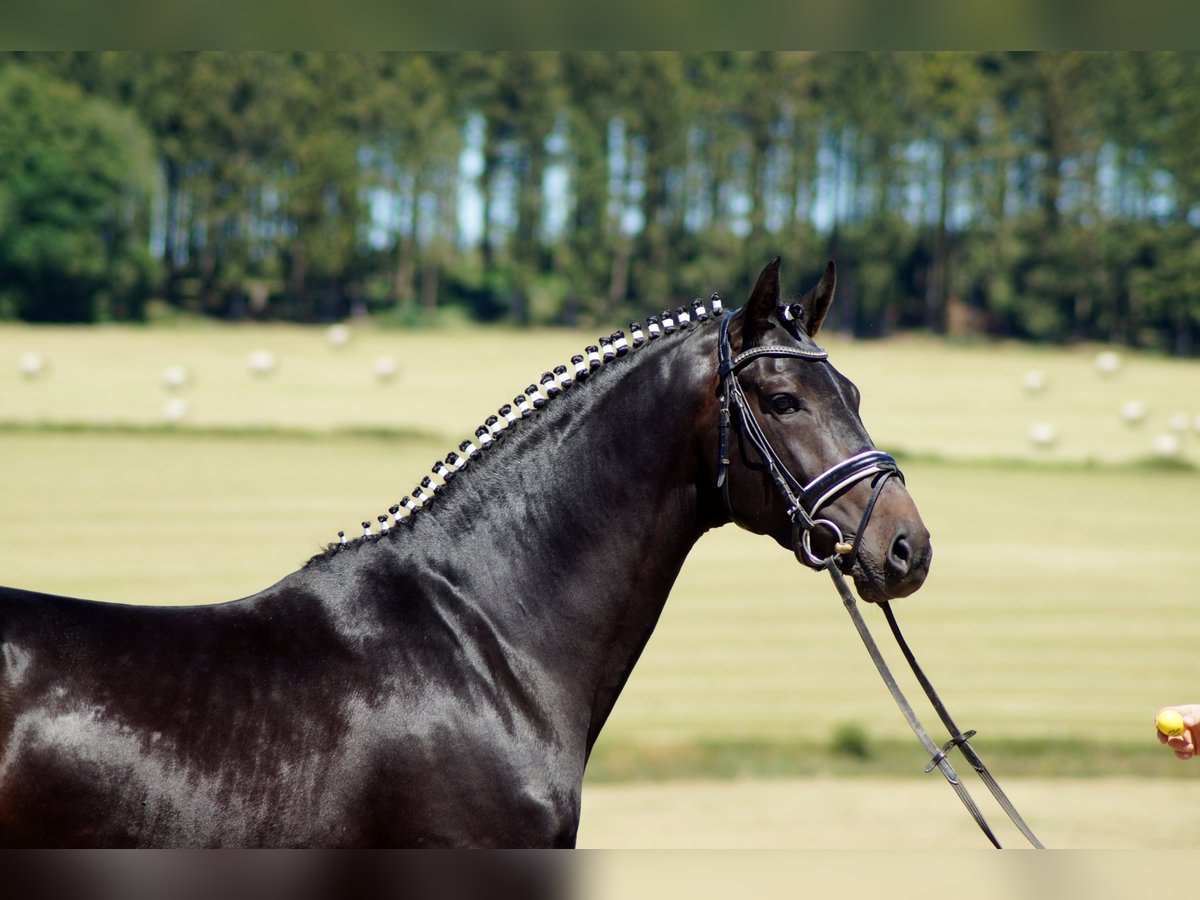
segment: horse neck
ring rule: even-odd
[[[648,346],[605,366],[587,382],[571,388],[530,420],[520,422],[447,488],[446,497],[416,516],[411,532],[442,583],[462,585],[454,600],[473,603],[499,639],[554,675],[548,681],[580,694],[589,710],[589,748],[655,625],[689,550],[711,523],[705,514],[710,454],[701,424],[714,417],[715,326],[707,325]]]

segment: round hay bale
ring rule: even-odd
[[[346,324],[336,324],[327,328],[326,335],[326,339],[328,343],[332,348],[337,349],[344,347],[349,343],[351,336],[351,330]]]
[[[1172,433],[1160,433],[1153,438],[1152,443],[1152,449],[1156,457],[1163,458],[1173,458],[1180,454],[1182,447],[1182,443],[1177,435]]]
[[[168,390],[178,390],[186,386],[190,380],[190,375],[186,367],[178,364],[173,364],[168,366],[163,370],[162,377],[164,384]]]
[[[1120,412],[1121,418],[1127,425],[1134,426],[1141,424],[1145,420],[1147,413],[1146,405],[1142,401],[1136,400],[1130,400],[1121,405]]]
[[[1036,448],[1043,449],[1047,449],[1055,445],[1058,440],[1058,434],[1057,429],[1052,423],[1035,423],[1029,428],[1028,435],[1029,442]]]
[[[387,382],[393,380],[398,373],[399,369],[396,359],[390,355],[381,355],[374,360],[373,369],[374,375],[377,381],[382,382]]]
[[[44,374],[48,366],[47,360],[41,353],[34,351],[22,353],[18,360],[18,370],[24,378],[31,380]]]
[[[1111,377],[1117,373],[1122,368],[1122,359],[1119,353],[1110,350],[1108,351],[1103,351],[1097,354],[1094,361],[1095,367],[1099,374],[1105,377]]]
[[[1044,392],[1047,387],[1048,383],[1046,376],[1041,370],[1031,370],[1024,375],[1022,379],[1022,387],[1026,394],[1035,395]]]
[[[264,349],[258,349],[250,353],[248,357],[248,365],[252,373],[260,377],[264,377],[269,375],[274,372],[277,367],[277,360],[275,356],[271,351]]]
[[[188,403],[184,398],[176,396],[168,399],[165,404],[163,412],[165,421],[169,424],[174,424],[180,421],[186,417],[189,411]]]

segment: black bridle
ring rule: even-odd
[[[842,573],[852,568],[858,547],[884,485],[893,477],[905,481],[894,457],[877,450],[863,451],[831,467],[804,485],[794,476],[773,447],[754,416],[736,373],[747,364],[766,357],[789,357],[818,362],[828,360],[824,349],[776,345],[766,345],[745,349],[734,357],[729,334],[732,312],[721,319],[718,343],[718,371],[720,390],[717,484],[731,520],[742,526],[731,504],[729,482],[729,431],[735,415],[743,438],[756,448],[767,471],[788,506],[787,513],[792,525],[792,549],[799,561],[812,569],[827,569],[870,656],[902,714],[931,757],[925,772],[939,769],[990,842],[998,849],[1001,845],[947,757],[957,746],[1014,824],[1035,848],[1044,848],[969,743],[976,732],[959,730],[908,646],[888,602],[880,602],[892,632],[908,664],[951,737],[940,748],[926,732],[891,673],[860,612]],[[834,521],[820,516],[821,509],[858,483],[872,478],[871,493],[855,532],[846,536]],[[825,559],[812,552],[811,535],[819,526],[827,529],[834,535],[834,553]]]
[[[718,374],[720,379],[719,450],[717,485],[721,490],[730,519],[741,525],[733,509],[729,494],[729,431],[735,413],[743,436],[755,447],[776,487],[787,503],[787,514],[792,524],[792,549],[800,562],[814,569],[825,568],[825,560],[814,553],[811,544],[812,533],[821,526],[834,535],[836,555],[845,571],[850,570],[856,554],[856,543],[865,530],[879,495],[887,481],[894,476],[904,480],[896,460],[888,454],[877,450],[864,451],[834,465],[807,483],[801,483],[791,472],[771,444],[754,415],[736,375],[739,370],[753,361],[764,358],[792,357],[810,361],[825,361],[829,357],[824,349],[776,345],[765,345],[747,349],[734,356],[729,335],[732,312],[721,320],[718,344]],[[871,495],[855,532],[845,536],[836,522],[820,516],[821,510],[856,484],[873,478]]]

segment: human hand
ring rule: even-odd
[[[1197,725],[1200,721],[1200,704],[1187,704],[1161,708],[1156,714],[1156,718],[1165,711],[1172,710],[1181,715],[1184,721],[1184,730],[1182,734],[1177,736],[1168,736],[1159,731],[1156,724],[1155,732],[1160,743],[1164,744],[1171,748],[1179,759],[1189,759],[1196,755],[1200,746],[1200,737],[1197,733]]]

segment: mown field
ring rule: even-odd
[[[1200,826],[1151,827],[1164,796],[1199,802],[1200,769],[1176,762],[1153,742],[1152,717],[1157,706],[1200,699],[1194,664],[1200,642],[1198,555],[1200,365],[1124,353],[1119,372],[1103,377],[1093,364],[1097,350],[952,345],[917,339],[862,345],[830,339],[833,361],[863,389],[863,417],[880,447],[897,452],[934,540],[935,562],[925,589],[897,605],[905,633],[960,724],[980,730],[975,743],[1003,782],[1008,775],[1045,819],[1057,809],[1077,811],[1051,828],[1066,846],[1173,846],[1200,841]],[[280,327],[40,329],[0,327],[0,583],[115,601],[179,603],[223,600],[252,593],[293,569],[337,533],[394,501],[494,408],[592,338],[569,332],[391,332],[357,328],[344,346],[332,346],[324,330]],[[658,628],[597,749],[585,798],[584,843],[603,846],[851,846],[864,826],[872,846],[977,846],[981,840],[947,788],[921,779],[922,756],[876,675],[826,578],[803,570],[775,545],[728,527],[704,538],[687,565]],[[886,819],[874,803],[943,814],[956,825],[889,843]],[[1182,447],[1173,464],[1149,463],[1154,437],[1170,432]],[[1050,449],[1032,447],[1026,435],[1034,423],[1054,424],[1060,440]],[[246,356],[268,348],[279,362],[271,376],[253,377]],[[17,361],[28,352],[42,353],[47,365],[38,377],[23,377]],[[190,383],[170,392],[161,377],[167,365],[186,365]],[[1129,426],[1118,411],[1130,399],[1146,405],[1146,421]],[[383,383],[372,372],[380,355],[394,357],[400,373]],[[179,423],[164,425],[164,407],[173,396],[188,404]],[[1036,370],[1048,386],[1031,395],[1021,382]],[[886,648],[883,617],[866,610]],[[654,810],[633,827],[629,815]]]

